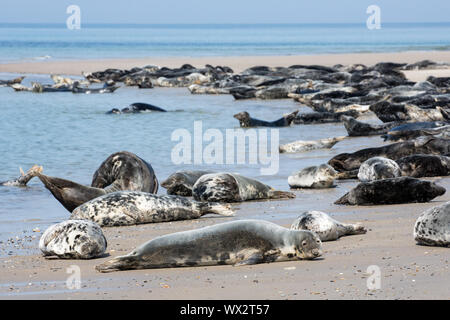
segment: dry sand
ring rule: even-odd
[[[327,190],[315,191],[296,191],[298,197],[293,200],[235,204],[236,218],[218,218],[210,215],[197,220],[104,229],[108,242],[107,257],[87,261],[71,260],[47,260],[39,255],[12,256],[0,259],[0,299],[219,299],[450,299],[449,248],[417,246],[412,236],[415,220],[426,209],[450,200],[450,191],[429,203],[364,207],[350,207],[333,205],[335,199],[327,196]],[[336,214],[335,218],[344,222],[362,222],[369,230],[367,234],[345,237],[337,241],[323,243],[324,253],[323,258],[313,261],[285,262],[236,267],[224,266],[181,268],[128,271],[102,274],[95,271],[95,266],[115,256],[126,254],[138,245],[156,236],[242,218],[251,213],[256,213],[288,228],[293,219],[276,219],[279,213],[298,213],[306,207]],[[151,64],[178,66],[184,63],[230,65],[238,71],[250,66],[261,64],[269,65],[359,63],[371,64],[381,61],[413,62],[425,59],[450,62],[450,52],[418,53],[286,57],[194,58],[141,59],[105,61],[44,62],[0,65],[0,72],[79,74],[81,70],[92,71],[113,67],[126,68]],[[81,290],[70,290],[65,286],[68,275],[65,270],[74,264],[81,268]],[[381,273],[381,289],[369,290],[367,286],[367,268],[372,265],[379,266]],[[449,70],[409,71],[409,77],[422,78],[429,74],[438,75],[448,74]],[[339,184],[339,191],[343,194],[356,185],[355,181],[344,181]],[[450,190],[450,177],[432,179]]]
[[[372,65],[380,62],[388,62],[411,63],[427,59],[439,62],[450,62],[450,51],[442,51],[420,52],[413,51],[409,52],[389,53],[368,53],[309,55],[271,56],[214,57],[156,57],[129,59],[80,60],[68,61],[54,61],[24,62],[0,64],[0,72],[19,73],[50,74],[81,75],[81,71],[88,72],[103,70],[110,68],[129,69],[136,66],[141,67],[147,65],[154,65],[170,67],[179,67],[184,64],[187,63],[200,67],[206,64],[217,65],[225,65],[230,67],[236,72],[240,72],[249,67],[258,65],[275,66],[288,66],[296,64],[313,64],[331,66],[337,64],[351,64],[360,63],[368,65]],[[450,75],[450,69],[443,70],[407,71],[406,75],[414,81],[424,80],[428,75],[432,74],[436,76],[446,76]]]

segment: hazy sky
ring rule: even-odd
[[[375,4],[381,8],[381,22],[450,22],[450,0],[444,0],[339,0],[192,0],[128,0],[122,1],[96,0],[21,0],[19,1],[3,1],[0,5],[0,22],[7,23],[19,22],[38,23],[65,23],[68,16],[65,9],[72,4],[78,5],[81,9],[81,23],[145,23],[149,24],[174,23],[341,23],[345,22],[354,23],[365,23],[368,16],[365,11],[369,5]]]

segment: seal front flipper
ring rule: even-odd
[[[235,263],[234,266],[252,265],[262,263],[264,262],[264,258],[261,252],[256,252],[252,254],[245,259]]]
[[[98,188],[84,186],[71,181],[54,177],[47,176],[42,174],[37,174],[37,177],[43,182],[45,186],[62,205],[70,212],[71,212],[77,207],[86,202],[102,195],[107,194],[105,190]]]

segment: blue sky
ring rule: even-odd
[[[381,22],[450,22],[450,0],[382,0],[378,1],[372,0],[254,0],[130,0],[123,1],[96,0],[23,0],[19,1],[1,1],[0,23],[26,22],[31,23],[65,23],[67,17],[66,8],[73,3],[81,8],[82,23],[134,23],[143,24],[186,23],[365,23],[367,17],[366,10],[369,5],[375,4],[381,8]]]

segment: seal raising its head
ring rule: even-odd
[[[37,175],[39,178],[55,197],[67,210],[71,212],[80,205],[90,200],[105,194],[122,190],[139,191],[151,193],[156,193],[158,189],[158,183],[152,166],[131,152],[122,151],[111,155],[103,162],[94,174],[91,187],[81,185],[71,181],[54,177],[50,177],[42,174]]]
[[[250,117],[249,113],[245,111],[232,116],[239,121],[241,127],[256,127],[260,126],[269,127],[281,127],[290,126],[294,120],[298,112],[298,110],[288,114],[284,115],[283,117],[277,120],[271,122],[262,120],[255,119]]]
[[[68,220],[51,226],[43,233],[38,246],[45,256],[56,256],[63,259],[89,259],[101,256],[105,251],[107,246],[107,242],[100,227],[96,224],[90,221],[76,220]]]
[[[414,238],[419,244],[433,246],[443,246],[450,247],[450,201],[442,205],[437,206],[427,210],[420,215],[415,224],[414,231]]]
[[[42,166],[39,166],[35,165],[26,172],[28,173],[24,173],[22,169],[20,167],[21,176],[18,178],[13,180],[9,180],[4,182],[0,182],[0,185],[5,186],[12,186],[25,187],[30,180],[34,177],[41,173],[43,169]]]
[[[108,272],[131,269],[161,268],[190,266],[233,265],[247,265],[270,262],[317,258],[322,254],[320,238],[310,231],[291,230],[266,221],[256,220],[238,220],[193,230],[175,233],[158,237],[145,243],[127,255],[117,257],[96,267],[99,272]]]
[[[199,178],[193,188],[193,196],[195,200],[202,201],[229,202],[240,202],[249,200],[270,199],[279,199],[296,198],[294,193],[274,190],[273,188],[256,180],[232,173],[214,173],[204,175]]]
[[[101,226],[119,226],[161,222],[180,220],[195,219],[209,213],[219,214],[225,216],[232,216],[233,212],[229,205],[214,203],[193,201],[183,197],[177,196],[160,196],[148,193],[132,191],[122,191],[108,194],[94,199],[74,209],[70,219],[86,219],[91,220],[97,223]]]
[[[360,224],[347,224],[339,222],[329,216],[325,213],[318,211],[308,211],[302,213],[293,223],[291,226],[291,229],[298,230],[307,230],[311,231],[315,233],[320,237],[321,241],[329,241],[336,240],[341,237],[347,235],[363,234],[368,231]]]

